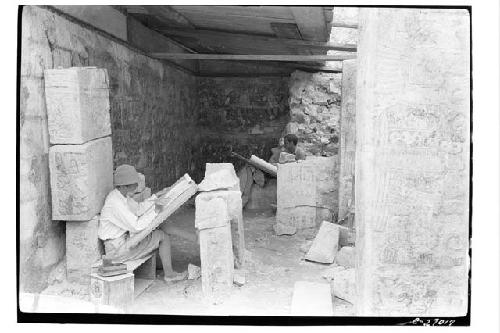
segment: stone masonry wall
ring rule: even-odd
[[[303,148],[308,155],[334,156],[338,154],[339,147],[340,127],[341,87],[341,82],[342,74],[316,73],[308,73],[299,71],[295,71],[290,77],[289,86],[289,95],[290,121],[287,125],[285,134],[291,133],[297,135],[300,141],[299,146]]]
[[[403,316],[418,317],[465,316],[468,305],[469,236],[470,84],[470,45],[469,14],[466,10],[436,9],[386,9],[364,8],[360,10],[360,39],[358,49],[356,111],[356,231],[357,314],[369,316]]]
[[[194,125],[197,109],[196,78],[167,64],[147,57],[115,41],[66,19],[49,10],[33,6],[24,6],[22,16],[22,48],[20,74],[20,224],[20,278],[21,290],[36,291],[43,289],[47,283],[46,277],[51,268],[65,255],[64,226],[51,218],[51,204],[48,161],[48,150],[49,146],[45,100],[43,70],[50,68],[80,66],[94,66],[107,69],[110,82],[110,113],[111,117],[114,164],[129,163],[137,166],[138,170],[146,175],[147,185],[155,190],[172,183],[185,172],[192,172],[196,166],[191,163],[192,148],[198,140]]]
[[[276,77],[267,77],[265,78],[200,78],[198,89],[199,104],[200,112],[198,113],[197,124],[201,139],[200,144],[195,152],[198,162],[196,168],[203,167],[205,163],[230,162],[234,164],[237,171],[244,164],[229,155],[233,151],[248,158],[253,154],[265,160],[269,159],[271,155],[271,148],[276,147],[283,130],[288,120],[288,78]]]

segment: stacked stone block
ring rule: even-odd
[[[199,193],[195,201],[196,210],[195,217],[195,226],[199,230],[202,277],[202,286],[204,294],[212,299],[223,295],[229,292],[233,282],[234,268],[239,268],[243,266],[245,259],[245,249],[241,193],[239,189],[239,181],[231,164],[225,163],[207,163],[204,182],[211,185],[215,190]],[[234,175],[234,179],[226,179],[217,187],[217,177],[212,177],[224,169],[228,175]],[[216,189],[221,187],[226,189]]]
[[[278,164],[277,191],[277,225],[281,225],[295,228],[299,230],[318,226],[323,221],[331,221],[335,218],[338,204],[338,180],[335,176],[337,157],[316,157],[310,156],[307,160],[296,163]]]
[[[67,276],[69,280],[88,283],[90,276],[90,266],[100,255],[102,250],[99,245],[97,235],[98,219],[96,215],[100,212],[106,196],[113,188],[113,169],[111,131],[109,112],[109,96],[108,79],[106,70],[93,67],[75,68],[45,70],[45,88],[49,133],[49,140],[52,145],[49,149],[49,162],[52,198],[52,219],[66,221]]]

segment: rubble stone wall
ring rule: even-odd
[[[295,71],[291,76],[289,82],[289,98],[290,120],[285,130],[285,134],[291,133],[297,135],[300,142],[299,146],[303,148],[308,155],[333,156],[338,154],[340,133],[340,117],[342,74],[318,73],[308,73],[299,71]]]
[[[43,70],[50,68],[80,66],[94,66],[107,69],[110,82],[110,114],[111,118],[114,164],[129,163],[135,165],[146,177],[147,186],[155,190],[172,183],[183,174],[195,171],[195,166],[191,163],[192,152],[199,136],[194,129],[197,109],[197,78],[168,64],[148,57],[111,38],[84,27],[48,9],[34,6],[24,6],[22,16],[22,47],[20,77],[20,246],[21,291],[38,291],[46,287],[48,272],[65,256],[64,223],[52,221],[48,154],[49,144]]]

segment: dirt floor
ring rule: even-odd
[[[275,221],[274,212],[244,212],[245,238],[247,253],[247,262],[245,263],[246,283],[240,287],[234,286],[231,294],[220,303],[214,304],[202,298],[201,279],[167,283],[159,278],[143,293],[135,301],[129,313],[148,314],[208,315],[239,315],[284,316],[290,315],[290,308],[295,281],[326,282],[321,276],[322,272],[331,266],[309,262],[303,259],[304,255],[299,248],[309,239],[314,239],[314,230],[298,233],[292,236],[276,236],[272,228]],[[174,269],[179,272],[186,270],[189,263],[200,266],[199,245],[176,237],[172,237],[172,257]],[[85,287],[70,284],[66,281],[58,281],[44,291],[44,294],[64,296],[85,299],[88,295]],[[194,233],[194,208],[183,208],[168,220],[177,227]],[[353,307],[350,303],[334,297],[334,316],[353,316]]]
[[[245,237],[248,259],[245,266],[246,276],[246,284],[241,287],[234,286],[232,294],[220,304],[211,304],[203,299],[201,289],[201,279],[195,280],[186,280],[174,283],[168,283],[158,280],[141,295],[137,299],[132,310],[133,313],[166,314],[227,315],[271,315],[276,316],[289,315],[294,285],[296,281],[326,282],[321,276],[321,272],[330,266],[303,261],[304,253],[300,252],[300,247],[306,240],[315,237],[311,232],[298,234],[291,236],[275,236],[272,226],[275,222],[275,216],[273,212],[244,212]],[[189,263],[199,266],[200,262],[198,245],[184,241],[178,238],[173,238],[172,245],[173,266],[175,270],[180,271],[186,270]],[[194,232],[194,209],[186,209],[174,216],[171,223],[180,228]],[[335,297],[334,304],[335,315],[351,315],[353,310],[351,304]]]

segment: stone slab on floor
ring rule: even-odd
[[[242,267],[245,261],[245,245],[244,224],[242,212],[242,206],[241,191],[235,191],[219,190],[217,191],[203,192],[198,194],[195,202],[196,206],[195,221],[195,226],[199,229],[223,225],[222,223],[211,223],[211,218],[206,215],[211,209],[211,202],[216,199],[224,201],[226,206],[231,227],[231,234],[233,245],[233,251],[235,258],[235,263],[236,267]],[[205,221],[202,219],[209,219]]]
[[[331,289],[330,283],[318,283],[303,281],[297,281],[294,286],[290,314],[292,316],[333,316],[333,307]]]
[[[339,230],[338,226],[330,222],[324,221],[321,226],[308,252],[305,257],[306,260],[322,263],[333,263],[338,250]]]
[[[54,145],[49,148],[49,160],[52,201],[52,219],[68,221],[89,221],[100,212],[106,196],[113,188],[113,165],[112,144],[110,136],[79,145]]]
[[[234,269],[234,260],[231,236],[231,231],[229,224],[225,226],[199,230],[200,248],[201,273],[202,279],[202,288],[204,296],[210,299],[215,299],[229,294],[233,285]]]
[[[77,282],[84,282],[89,283],[92,264],[99,259],[103,253],[102,248],[99,243],[98,234],[98,216],[95,216],[91,221],[72,221],[66,222],[66,263],[67,277],[68,281]]]
[[[347,269],[341,269],[337,270],[334,274],[332,283],[333,287],[333,292],[335,296],[351,303],[351,304],[355,304],[356,296],[356,283],[355,268],[349,268]]]
[[[49,139],[51,144],[82,144],[91,140],[111,135],[109,92],[109,82],[106,69],[91,67],[73,67],[64,69],[45,69],[45,91],[48,120]]]

